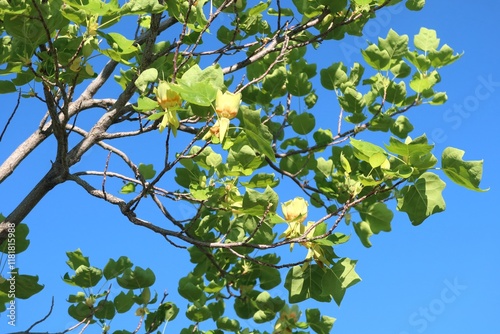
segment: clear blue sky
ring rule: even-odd
[[[385,36],[389,28],[413,37],[421,26],[437,30],[440,41],[465,54],[458,62],[443,70],[439,88],[447,92],[449,99],[444,106],[419,108],[410,117],[415,127],[413,137],[425,132],[436,145],[436,152],[440,152],[448,145],[466,150],[465,160],[484,159],[484,177],[481,186],[491,190],[486,193],[475,193],[456,186],[448,181],[444,194],[447,205],[446,211],[432,217],[417,227],[413,227],[404,214],[396,214],[392,224],[393,231],[372,237],[373,248],[365,249],[354,235],[352,241],[337,249],[337,254],[359,260],[357,270],[363,281],[347,291],[341,308],[331,304],[318,304],[323,313],[337,318],[333,334],[500,333],[500,290],[497,286],[500,275],[497,238],[500,233],[500,225],[495,213],[500,199],[498,171],[499,155],[497,126],[500,122],[500,69],[498,57],[500,3],[493,0],[475,2],[461,0],[453,2],[429,1],[422,12],[410,13],[401,5],[380,16],[367,26],[365,37],[345,40],[331,46],[332,57],[349,64],[360,57],[351,50],[358,50],[366,45],[365,40],[376,41],[377,36]],[[136,265],[153,268],[158,277],[154,288],[161,294],[165,288],[170,292],[170,299],[176,301],[177,282],[190,267],[176,249],[167,246],[161,238],[130,224],[113,208],[92,198],[70,183],[58,187],[45,198],[26,220],[30,228],[31,247],[17,258],[22,273],[38,274],[46,289],[27,303],[19,303],[17,330],[23,330],[47,313],[52,295],[56,297],[55,313],[37,330],[42,331],[66,328],[75,323],[66,314],[67,304],[63,299],[76,290],[64,284],[61,278],[67,270],[65,251],[81,248],[94,266],[102,267],[108,259],[128,255]],[[0,185],[0,212],[7,214],[16,206],[51,164],[45,153],[54,145],[49,142],[44,144],[18,168],[15,175]],[[39,111],[22,108],[9,129],[10,138],[0,144],[0,159],[4,160],[12,146],[26,138],[37,127],[36,118],[31,116]],[[179,321],[175,321],[166,328],[168,333],[177,333]],[[4,124],[10,109],[6,108],[0,114],[0,124]],[[0,332],[7,331],[6,319],[0,318]],[[272,292],[285,298],[287,294],[284,289]],[[96,150],[89,153],[99,159],[103,155]],[[180,214],[190,208],[180,205],[177,209]],[[329,103],[320,96],[320,102],[326,107]],[[353,234],[351,228],[342,227],[344,232]],[[179,307],[184,308],[186,303],[180,300]]]

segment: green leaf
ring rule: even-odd
[[[170,320],[174,320],[179,312],[179,308],[176,305],[171,302],[169,302],[161,304],[158,310],[162,310],[166,311],[163,313],[165,314],[164,319],[169,321]]]
[[[472,190],[484,192],[489,189],[480,189],[479,184],[482,178],[483,166],[483,160],[475,161],[465,161],[462,159],[465,151],[451,147],[447,147],[442,154],[442,168],[445,174],[454,182],[459,185]]]
[[[145,180],[151,179],[156,175],[156,171],[154,169],[152,164],[147,164],[140,163],[140,164],[138,168],[139,172],[143,177]]]
[[[435,94],[430,102],[431,105],[440,105],[444,104],[447,100],[448,98],[445,92],[439,92]]]
[[[71,252],[66,252],[67,256],[70,259],[66,262],[71,269],[75,270],[82,265],[85,266],[89,267],[90,266],[89,259],[88,257],[84,257],[80,249],[75,250],[77,251]]]
[[[326,160],[322,157],[319,157],[317,160],[317,169],[327,178],[331,176],[333,171],[334,165],[333,161],[330,159]]]
[[[186,314],[187,318],[195,322],[201,322],[207,320],[211,317],[211,313],[209,309],[205,304],[201,307],[196,307],[195,305],[191,305],[186,312]]]
[[[281,8],[281,10],[280,12],[272,8],[271,7],[268,11],[268,15],[275,16],[279,16],[277,15],[284,16],[293,16],[295,15],[293,11],[289,8]],[[343,1],[345,0],[341,0]]]
[[[434,71],[428,74],[420,73],[421,72],[415,73],[415,74],[410,82],[410,86],[415,92],[420,93],[421,93],[431,88],[437,83],[440,81],[440,76],[437,71]]]
[[[68,314],[72,317],[78,321],[81,321],[92,316],[92,309],[82,302],[81,302],[76,305],[70,305],[68,309]]]
[[[76,303],[85,301],[87,297],[83,291],[78,291],[76,295],[69,295],[68,302],[72,303]]]
[[[387,161],[387,157],[386,154],[382,153],[376,153],[369,158],[369,161],[368,161],[372,168],[376,168],[381,166],[382,165]]]
[[[295,96],[304,96],[311,92],[312,84],[309,80],[309,78],[306,73],[295,73],[287,75],[286,87],[289,93]]]
[[[323,129],[319,128],[313,135],[313,138],[315,141],[317,145],[325,145],[331,143],[333,140],[333,135],[330,129]],[[307,146],[308,145],[304,146],[307,147]]]
[[[340,159],[341,165],[345,172],[349,174],[353,171],[352,170],[350,164],[348,160],[345,156],[343,152],[341,152],[340,155]]]
[[[318,97],[314,90],[313,89],[304,99],[304,101],[308,109],[309,109],[313,108],[316,103],[317,103]]]
[[[400,61],[395,65],[390,68],[391,73],[393,73],[394,74],[396,78],[404,78],[411,74],[411,68],[406,62],[402,61]]]
[[[223,300],[221,299],[220,299],[215,302],[213,302],[207,305],[207,306],[211,312],[211,316],[214,321],[217,319],[221,318],[225,311],[225,304]]]
[[[356,157],[361,160],[369,162],[371,157],[377,154],[381,154],[386,155],[386,152],[380,147],[376,145],[369,142],[355,139],[351,137],[350,142],[353,148],[354,148],[353,152]]]
[[[122,256],[116,261],[110,258],[108,262],[105,266],[103,270],[104,277],[108,280],[112,279],[119,276],[121,274],[127,269],[132,267],[133,265],[129,258],[124,256]]]
[[[135,301],[138,305],[147,305],[150,301],[151,296],[151,292],[149,288],[147,287],[143,289],[142,289],[141,293],[137,296],[136,295],[134,299]]]
[[[274,304],[270,294],[266,291],[264,291],[259,294],[255,300],[255,304],[259,310],[265,311],[269,311],[274,312]]]
[[[102,271],[98,268],[81,265],[75,270],[75,275],[71,277],[71,281],[75,284],[80,287],[87,288],[96,286],[103,276]]]
[[[240,328],[240,323],[236,320],[231,319],[227,317],[221,317],[216,320],[216,324],[219,329],[228,331],[233,332],[237,332]]]
[[[321,316],[319,309],[306,309],[306,320],[310,327],[317,333],[322,334],[326,334],[330,333],[333,327],[334,323],[336,319],[325,315]]]
[[[204,287],[204,291],[208,293],[216,293],[220,291],[226,286],[226,281],[223,279],[221,279],[216,281],[214,280],[211,281]]]
[[[266,10],[269,6],[269,2],[264,3],[264,2],[261,1],[260,3],[255,6],[249,9],[248,14],[250,16],[256,15],[261,13]]]
[[[258,311],[254,313],[253,318],[254,321],[259,324],[269,322],[275,318],[276,314],[277,313],[271,312],[267,312],[260,310],[258,310]]]
[[[242,185],[248,188],[267,188],[268,186],[272,188],[276,187],[280,182],[280,180],[276,178],[274,173],[258,173],[253,176],[248,182],[241,182],[241,186]]]
[[[260,217],[254,216],[246,215],[243,227],[246,232],[253,235],[251,239],[253,243],[264,244],[271,244],[277,236],[277,232],[273,232],[273,228],[271,224],[283,223],[283,221],[278,215],[271,213],[269,216],[270,219],[274,219],[274,221],[268,223],[266,222],[261,222]],[[275,280],[272,276],[274,272],[267,269],[261,268],[260,275],[261,285],[265,284],[267,286],[272,285]]]
[[[344,95],[337,98],[341,106],[345,111],[357,114],[364,118],[365,116],[361,113],[366,105],[366,103],[363,97],[363,94],[350,87],[347,87],[344,92]],[[354,123],[358,123],[361,121],[351,121]]]
[[[121,194],[127,194],[134,193],[136,190],[136,184],[131,182],[129,182],[122,187],[120,191]]]
[[[445,202],[442,196],[442,192],[445,188],[445,184],[435,173],[425,172],[416,180],[414,184],[403,188],[398,195],[397,202],[397,209],[408,214],[410,220],[413,225],[419,225],[427,218],[433,214],[441,212],[445,210]]]
[[[134,295],[133,290],[129,290],[126,294],[122,290],[114,299],[114,304],[115,308],[118,313],[124,313],[130,310],[131,308],[134,304]]]
[[[309,79],[314,77],[317,73],[317,65],[313,63],[314,64],[308,64],[307,62],[304,58],[300,58],[296,61],[291,63],[290,66],[290,71],[288,74],[288,79],[290,79],[290,76],[294,76],[298,74],[304,73]]]
[[[162,311],[158,312],[159,311],[154,311],[156,312],[152,312],[148,313],[144,322],[145,325],[145,329],[147,329],[147,332],[151,333],[155,330],[158,329],[161,324],[165,322],[164,315]]]
[[[354,228],[356,233],[365,247],[371,247],[371,243],[369,237],[374,234],[377,234],[382,231],[387,232],[391,231],[391,223],[393,216],[393,212],[387,208],[386,203],[377,202],[366,208],[358,206],[356,208],[360,214],[361,218],[363,221],[359,223],[354,223]]]
[[[276,68],[263,78],[262,85],[265,91],[273,97],[280,97],[286,94],[286,89],[287,75],[286,68],[283,66]]]
[[[136,266],[134,270],[127,268],[121,276],[117,277],[117,281],[120,286],[126,289],[134,289],[145,288],[150,286],[154,284],[156,278],[152,270],[148,268],[144,270],[140,267]]]
[[[149,68],[142,72],[136,80],[135,83],[136,87],[138,88],[140,92],[144,92],[150,83],[154,82],[156,81],[158,77],[158,73],[157,69],[153,68]]]
[[[224,82],[222,70],[218,65],[210,66],[203,70],[198,65],[194,65],[187,70],[180,79],[177,80],[177,84],[172,84],[170,88],[180,94],[184,100],[190,103],[201,106],[210,106],[216,97],[217,91],[224,88]]]
[[[98,34],[106,39],[107,42],[110,47],[109,49],[99,49],[98,51],[114,60],[122,63],[127,65],[131,65],[133,64],[127,60],[131,59],[138,51],[138,47],[134,45],[135,41],[127,39],[121,34],[112,32],[107,34],[98,29]]]
[[[387,50],[381,49],[375,44],[371,44],[369,47],[361,51],[363,57],[368,64],[372,67],[377,70],[381,70],[386,69],[390,62],[391,56]]]
[[[428,51],[435,50],[438,48],[440,40],[437,36],[436,31],[431,29],[428,29],[424,27],[422,27],[417,35],[414,36],[414,44],[417,49],[424,51]]]
[[[179,93],[184,100],[190,103],[201,106],[210,106],[215,99],[217,91],[215,87],[208,83],[204,82],[196,82],[194,83],[186,84],[182,84],[171,85],[171,89]]]
[[[199,277],[195,277],[192,273],[189,273],[188,276],[184,277],[179,280],[178,291],[181,296],[189,301],[193,302],[198,301],[204,296],[203,289],[203,282]]]
[[[433,154],[431,153],[434,146],[428,144],[427,139],[425,135],[417,138],[413,140],[406,143],[403,143],[393,137],[390,138],[390,145],[386,145],[386,148],[392,153],[400,155],[407,164],[414,167],[421,169],[425,169],[432,168],[437,162],[437,160]]]
[[[372,246],[371,242],[370,242],[369,238],[374,234],[370,227],[369,223],[365,222],[366,221],[362,221],[358,223],[353,223],[353,225],[355,232],[360,240],[364,246],[368,248]]]
[[[416,11],[420,11],[424,6],[426,1],[424,0],[407,0],[405,5],[409,10]]]
[[[242,38],[237,33],[235,37],[235,31],[231,30],[227,27],[223,25],[217,30],[217,34],[216,35],[218,40],[225,44],[227,44],[231,43],[233,39],[237,40]]]
[[[16,88],[14,84],[12,81],[4,80],[0,80],[0,94],[4,94],[14,92],[16,91]]]
[[[276,161],[275,155],[271,145],[273,137],[268,128],[261,122],[259,110],[252,110],[247,107],[241,107],[241,111],[238,116],[242,122],[241,126],[242,126],[248,139],[249,144],[257,151],[263,154],[267,157],[272,161]]]
[[[263,161],[262,156],[257,156],[254,149],[248,145],[239,145],[231,147],[227,159],[228,166],[230,170],[225,172],[227,176],[228,175],[235,175],[233,176],[245,175],[247,176],[253,174],[255,170],[261,166]],[[199,182],[197,178],[196,180],[191,180],[194,181]]]
[[[393,212],[387,208],[386,203],[378,202],[371,205],[367,208],[357,208],[359,212],[361,217],[364,221],[368,222],[370,226],[373,233],[377,234],[382,231],[388,232],[391,231],[391,223],[393,216]]]
[[[306,265],[304,270],[302,266],[295,266],[290,269],[286,277],[284,286],[289,292],[289,303],[298,303],[310,298],[314,299],[321,302],[327,302],[331,301],[331,296],[328,294],[323,294],[323,286],[322,280],[328,270],[325,272],[318,264]]]
[[[122,15],[145,14],[159,13],[165,11],[165,5],[163,5],[157,1],[153,0],[137,0],[135,1],[126,2],[123,6],[120,6],[119,13]]]
[[[96,308],[96,310],[94,314],[97,319],[106,319],[110,320],[114,318],[116,311],[113,302],[106,300],[100,300]]]
[[[394,134],[400,138],[406,138],[408,135],[414,128],[407,117],[403,115],[400,115],[391,126],[390,131]]]
[[[27,237],[29,233],[29,228],[26,224],[22,223],[15,227],[16,228],[10,227],[7,229],[8,235],[7,233],[7,238],[4,243],[0,247],[0,252],[7,254],[18,254],[24,251],[29,247],[30,241]],[[0,223],[5,219],[0,213]]]
[[[275,268],[264,266],[262,266],[259,270],[260,275],[259,277],[260,287],[264,290],[269,290],[273,288],[278,286],[281,282],[281,276],[279,271]]]
[[[148,314],[145,321],[145,325],[147,329],[147,331],[152,333],[154,330],[158,329],[160,325],[166,321],[174,320],[179,311],[178,307],[174,304],[170,302],[162,303],[155,312],[152,312]]]
[[[138,111],[149,111],[154,110],[159,107],[159,106],[158,102],[148,97],[142,96],[140,96],[137,100],[137,106],[134,106],[134,109]]]
[[[263,193],[257,191],[249,188],[247,188],[244,196],[242,206],[243,204],[242,211],[245,213],[258,216],[262,216],[266,211],[271,212],[276,212],[277,207],[279,200],[277,193],[273,189],[267,186]]]
[[[304,139],[297,137],[291,137],[293,138],[288,138],[284,140],[280,146],[280,148],[284,149],[284,150],[288,148],[290,146],[294,146],[299,148],[300,149],[307,149],[308,145],[308,141]]]
[[[355,271],[355,266],[357,261],[346,258],[342,258],[336,262],[331,270],[326,270],[322,280],[322,290],[323,294],[331,294],[339,307],[347,289],[352,286],[361,281],[361,279]]]
[[[312,131],[314,129],[315,125],[315,118],[313,114],[306,112],[300,114],[295,116],[291,121],[292,129],[297,133],[301,135],[305,135]]]
[[[348,77],[346,73],[347,69],[342,62],[332,64],[330,67],[320,70],[320,80],[323,87],[330,90],[333,90],[340,87],[344,83],[348,81]]]
[[[400,105],[405,102],[406,96],[407,94],[406,85],[404,81],[402,81],[398,83],[392,82],[387,86],[386,92],[385,95],[386,101],[396,105]]]
[[[2,292],[7,295],[3,295],[7,302],[13,298],[9,297],[13,294],[11,285],[15,285],[15,298],[23,299],[27,299],[39,292],[43,289],[43,285],[38,284],[39,278],[38,276],[19,274],[18,269],[9,268],[8,270],[13,275],[4,280],[0,275],[0,281],[3,281],[0,284],[0,298],[2,294]]]
[[[407,53],[408,47],[408,43],[409,37],[406,35],[399,36],[394,30],[390,29],[387,35],[386,39],[379,38],[378,41],[379,48],[388,52],[391,58],[396,58],[401,57]]]
[[[462,56],[463,55],[459,54],[454,55],[453,53],[453,49],[452,49],[446,44],[444,45],[443,45],[439,51],[437,50],[431,50],[428,55],[429,60],[431,61],[431,65],[435,67],[435,68],[439,68],[450,64],[454,62]]]
[[[16,277],[16,298],[24,299],[28,299],[35,294],[39,292],[43,289],[44,285],[40,285],[38,282],[40,277],[31,275],[18,274]]]

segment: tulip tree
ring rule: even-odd
[[[365,24],[391,6],[406,6],[407,10],[420,11],[425,0],[307,0],[254,2],[246,0],[0,0],[0,67],[2,99],[18,100],[9,118],[18,117],[15,110],[27,103],[40,118],[40,126],[0,164],[0,183],[15,173],[21,162],[49,137],[56,142],[50,167],[14,210],[0,215],[1,251],[10,255],[10,240],[15,237],[17,254],[28,247],[30,212],[55,187],[65,182],[116,208],[117,217],[162,236],[170,252],[188,252],[192,263],[178,283],[178,294],[188,302],[161,298],[149,288],[156,282],[153,270],[134,265],[127,256],[109,260],[103,268],[95,268],[80,250],[68,251],[68,273],[61,273],[64,282],[76,288],[67,299],[69,314],[81,328],[100,327],[103,333],[161,332],[181,311],[189,320],[182,333],[260,333],[241,319],[268,324],[268,333],[330,333],[335,318],[320,313],[321,303],[341,303],[347,289],[360,281],[354,259],[336,256],[336,246],[353,241],[370,248],[374,234],[390,231],[395,209],[405,214],[412,225],[419,225],[432,215],[445,210],[443,177],[474,191],[481,191],[482,161],[465,161],[462,150],[450,147],[437,154],[426,136],[416,134],[409,118],[420,110],[445,103],[447,96],[440,88],[440,70],[461,58],[450,46],[442,43],[434,30],[423,28],[413,36],[391,30],[359,51],[362,63],[345,64],[338,58],[325,65],[317,61],[335,57],[333,45],[349,35],[362,36]],[[42,290],[43,275],[19,274],[13,268],[18,286],[16,298],[26,299]],[[0,275],[0,309],[4,311],[11,301],[7,271]],[[132,148],[147,137],[149,158],[138,161]],[[109,320],[136,316],[135,328],[113,328]],[[190,217],[177,217],[171,208],[181,201],[194,208]],[[87,157],[91,147],[107,152],[102,160]],[[273,296],[273,289],[282,286],[289,292],[285,299]],[[368,133],[380,132],[386,144],[374,143]],[[112,282],[113,295],[93,287]],[[84,160],[98,170],[80,170],[76,163]],[[308,300],[319,302],[316,308],[302,309],[301,302]],[[110,160],[123,162],[119,170],[107,168]],[[99,115],[92,124],[81,120],[86,114]],[[8,121],[0,136],[14,136]],[[321,99],[330,100],[326,115]]]

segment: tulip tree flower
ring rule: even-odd
[[[215,108],[218,119],[204,138],[205,139],[209,139],[212,135],[218,138],[221,143],[227,133],[229,128],[230,120],[236,117],[238,113],[239,107],[241,103],[241,93],[234,94],[228,91],[223,93],[219,90],[217,93],[215,103]]]
[[[290,223],[295,222],[302,223],[306,219],[308,211],[308,203],[305,199],[301,197],[296,198],[288,201],[282,204],[282,209],[284,216],[285,220]]]
[[[221,118],[226,118],[230,120],[237,116],[239,108],[241,101],[241,93],[234,94],[228,91],[223,93],[219,90],[217,93],[215,103],[215,107],[217,115]]]
[[[305,231],[305,226],[302,224],[306,218],[308,213],[308,203],[304,198],[298,197],[282,204],[282,209],[285,221],[288,223],[288,228],[279,236],[287,238],[293,238],[301,236]],[[294,249],[293,248],[293,244],[290,244],[290,250]]]
[[[313,259],[317,263],[319,267],[323,268],[326,265],[331,266],[330,261],[326,258],[327,254],[325,254],[325,250],[323,249],[321,244],[313,241],[309,241],[305,242],[301,242],[300,244],[308,249],[308,252],[305,259]],[[312,238],[314,235],[315,227],[307,235],[308,238]],[[305,230],[309,229],[315,223],[310,221],[304,229]],[[305,262],[302,268],[305,271],[308,266],[309,262]]]
[[[301,312],[296,304],[291,306],[285,305],[281,310],[278,318],[274,327],[274,333],[292,333],[292,330],[296,328],[296,323],[300,320]]]
[[[180,95],[176,92],[171,89],[169,84],[165,81],[160,81],[157,88],[155,88],[155,93],[157,101],[159,105],[164,111],[164,115],[160,124],[159,127],[160,132],[164,130],[166,127],[170,126],[175,136],[177,130],[179,126],[179,122],[176,110],[181,106],[182,102]]]

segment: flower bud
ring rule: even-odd
[[[157,88],[155,90],[156,97],[158,102],[162,109],[167,110],[167,109],[180,106],[182,102],[179,94],[171,89],[169,84],[165,81],[160,81]]]
[[[232,92],[227,91],[223,93],[219,90],[216,97],[215,106],[217,115],[222,118],[232,119],[237,116],[238,111],[241,101],[241,93],[236,94],[230,93]]]
[[[282,204],[282,209],[284,217],[287,222],[293,222],[302,223],[306,219],[308,211],[308,202],[304,199],[300,197],[288,201]]]

